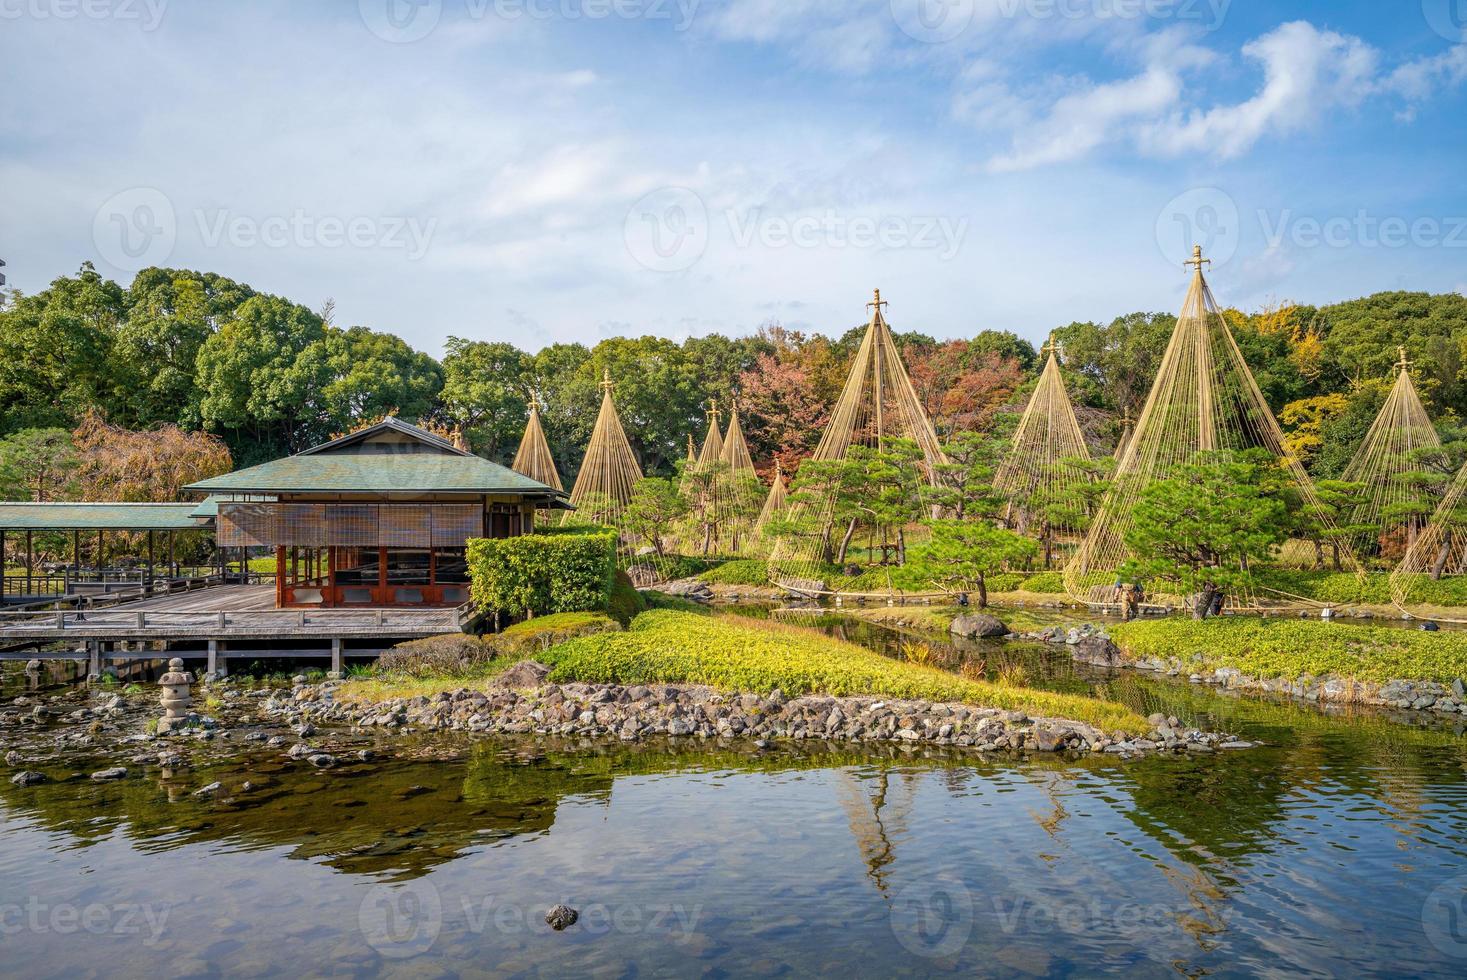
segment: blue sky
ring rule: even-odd
[[[860,321],[871,288],[882,287],[894,325],[948,338],[1000,327],[1036,340],[1061,323],[1178,306],[1186,284],[1180,262],[1194,239],[1218,259],[1212,282],[1221,302],[1248,308],[1286,301],[1323,303],[1390,289],[1467,291],[1467,0],[1277,2],[1226,0],[335,0],[220,4],[177,0],[0,0],[0,253],[12,284],[30,293],[88,260],[124,282],[143,263],[208,269],[316,307],[334,297],[338,322],[393,331],[435,355],[448,335],[509,340],[526,347],[624,334],[748,333],[767,320],[835,334]]]

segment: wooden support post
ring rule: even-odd
[[[285,604],[286,560],[286,548],[282,545],[277,545],[276,550],[276,608],[282,608]]]
[[[218,655],[219,641],[216,639],[209,639],[207,647],[207,672],[212,676],[217,677],[222,676],[219,672],[219,660]]]
[[[88,670],[89,676],[101,676],[102,669],[101,662],[101,641],[97,640],[87,640],[88,661],[89,665]]]
[[[334,637],[331,642],[332,664],[331,669],[338,677],[342,674],[343,668],[343,640],[339,637]]]
[[[25,545],[26,543],[26,587],[25,591],[27,596],[34,595],[34,591],[32,579],[33,575],[33,531],[28,529],[26,532]]]
[[[155,576],[155,533],[152,529],[147,532],[147,576],[146,583],[150,588]]]

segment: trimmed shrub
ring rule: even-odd
[[[471,596],[485,610],[501,612],[513,618],[563,612],[605,610],[610,602],[615,568],[616,537],[608,532],[591,534],[535,535],[498,539],[475,539],[468,542],[468,561],[472,579]]]
[[[622,626],[628,625],[633,619],[647,608],[646,600],[636,588],[627,573],[618,570],[615,574],[606,612]]]
[[[452,634],[424,638],[399,644],[384,652],[376,663],[380,672],[398,673],[417,678],[436,676],[456,676],[472,673],[493,661],[498,654],[492,638],[483,638],[462,634]]]
[[[754,559],[739,559],[726,562],[698,576],[701,581],[711,584],[750,586],[763,586],[769,584],[768,567],[766,561]]]
[[[541,651],[579,637],[620,630],[622,625],[602,612],[570,612],[545,616],[515,624],[496,636],[487,637],[486,641],[498,649],[501,656],[518,658]]]

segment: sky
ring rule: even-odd
[[[11,285],[31,294],[88,261],[123,283],[148,264],[212,271],[317,309],[334,299],[336,323],[392,331],[436,357],[449,336],[512,342],[524,348],[622,335],[747,335],[766,322],[835,335],[864,320],[872,288],[881,288],[893,327],[948,338],[1005,328],[1036,342],[1061,324],[1179,307],[1192,243],[1204,245],[1219,302],[1248,309],[1286,302],[1327,303],[1394,289],[1467,292],[1467,0],[239,0],[0,0],[0,252]]]

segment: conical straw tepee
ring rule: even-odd
[[[1284,451],[1282,432],[1242,355],[1204,277],[1201,249],[1196,247],[1191,262],[1195,272],[1177,324],[1146,403],[1119,460],[1115,480],[1086,537],[1065,568],[1065,585],[1072,598],[1087,603],[1108,602],[1117,570],[1130,558],[1124,539],[1132,524],[1134,508],[1146,487],[1169,476],[1204,452],[1262,448],[1272,453],[1291,476],[1304,505],[1324,528],[1334,527],[1302,465]],[[1261,596],[1228,595],[1234,609],[1257,608]],[[1185,597],[1153,594],[1152,601],[1182,605]],[[1343,556],[1357,576],[1362,574],[1351,552]]]
[[[1356,535],[1352,542],[1361,555],[1386,550],[1387,543],[1396,542],[1397,553],[1408,549],[1421,527],[1438,504],[1441,496],[1428,485],[1411,478],[1423,468],[1422,454],[1441,448],[1441,441],[1420,400],[1410,374],[1405,352],[1401,347],[1397,378],[1378,416],[1342,476],[1344,482],[1364,484],[1364,499],[1351,516],[1350,524],[1378,528]]]
[[[1008,503],[1007,520],[1022,533],[1028,533],[1033,526],[1053,519],[1049,514],[1069,491],[1091,480],[1086,470],[1066,464],[1070,460],[1090,460],[1090,454],[1065,387],[1060,369],[1058,345],[1052,341],[1044,349],[1048,354],[1045,366],[1014,435],[1010,452],[995,476],[994,488]],[[1052,529],[1061,533],[1071,533],[1084,529],[1067,523]]]
[[[882,450],[894,439],[909,439],[919,447],[922,480],[935,486],[945,459],[932,426],[909,379],[883,313],[884,302],[878,289],[871,304],[871,319],[830,420],[811,458],[819,462],[844,460],[854,444]],[[776,539],[769,561],[771,581],[800,594],[833,593],[824,580],[823,566],[829,557],[835,505],[833,493],[815,501],[808,498],[790,505],[788,513],[792,530]]]
[[[559,490],[564,490],[540,420],[538,398],[532,393],[530,401],[530,413],[520,445],[511,467],[513,471]]]
[[[742,430],[737,402],[731,404],[729,426],[723,442],[721,457],[732,473],[749,476],[754,475],[755,469],[745,436]]]
[[[1440,579],[1467,575],[1467,466],[1464,466],[1448,489],[1427,527],[1416,536],[1397,569],[1389,576],[1393,603],[1404,612],[1417,618],[1467,625],[1467,609],[1454,602],[1450,594],[1443,595],[1438,583]]]
[[[615,407],[612,395],[614,386],[608,369],[601,384],[603,396],[599,413],[585,456],[570,498],[572,504],[578,507],[585,504],[591,513],[586,516],[600,523],[616,525],[632,494],[633,487],[642,476],[641,468],[629,443]]]
[[[786,505],[787,487],[784,479],[780,462],[776,459],[776,468],[772,484],[756,522],[756,530],[762,530],[773,520],[781,515]]]
[[[698,465],[708,467],[716,463],[722,458],[724,447],[724,441],[718,424],[720,413],[716,400],[710,399],[707,410],[707,415],[709,426],[704,442],[696,460]]]

